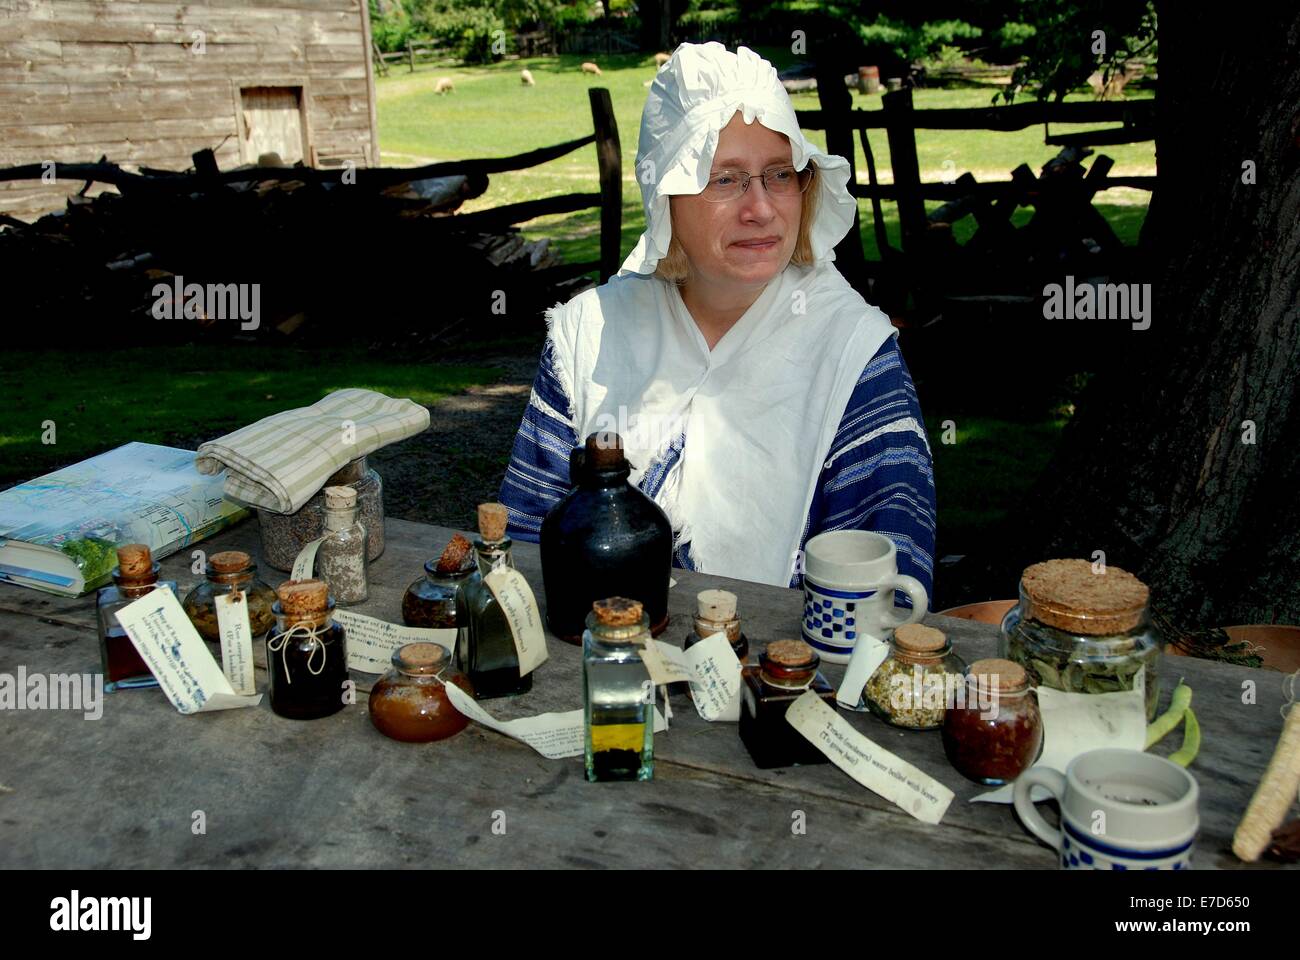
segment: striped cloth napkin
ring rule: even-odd
[[[394,399],[374,391],[352,388],[333,392],[312,406],[283,411],[199,446],[195,460],[198,472],[211,475],[227,470],[223,493],[231,499],[279,513],[290,513],[299,509],[320,489],[328,478],[349,462],[382,447],[426,430],[431,420],[428,409],[408,399]]]

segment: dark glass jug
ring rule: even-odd
[[[575,450],[571,466],[571,482],[577,486],[548,512],[540,530],[540,546],[548,628],[567,643],[581,643],[586,617],[596,600],[617,596],[640,600],[648,616],[652,634],[657,636],[667,626],[672,547],[672,527],[661,507],[628,481],[631,468],[623,453],[620,436],[609,431],[589,435],[584,449]]]

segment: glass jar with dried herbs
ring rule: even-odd
[[[209,556],[205,569],[205,580],[192,589],[183,602],[183,608],[197,631],[206,642],[220,646],[220,634],[215,605],[216,597],[240,590],[246,597],[252,639],[263,637],[274,625],[275,619],[271,608],[277,599],[274,590],[257,576],[257,566],[248,553],[241,551],[222,551]]]
[[[918,730],[937,730],[942,724],[947,703],[963,681],[965,662],[952,651],[951,643],[941,630],[921,624],[905,624],[895,629],[886,658],[868,680],[862,697],[870,711],[893,725]]]
[[[1120,568],[1079,559],[1054,559],[1029,566],[1023,573],[1019,588],[1019,604],[1008,612],[1001,625],[1001,656],[1025,667],[1032,683],[1071,693],[1094,694],[1127,691],[1142,681],[1148,723],[1155,718],[1159,697],[1159,666],[1163,640],[1151,623],[1148,610],[1149,590],[1138,578]]]

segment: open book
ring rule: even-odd
[[[206,537],[249,515],[246,509],[222,497],[222,475],[204,476],[194,468],[195,452],[134,441],[90,459],[0,492],[0,580],[74,597],[107,583],[116,561],[115,547],[127,543],[146,543],[156,560]]]

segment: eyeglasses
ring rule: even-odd
[[[767,192],[773,196],[794,196],[806,191],[812,179],[813,172],[811,165],[798,172],[792,165],[781,165],[768,168],[756,176],[742,170],[723,170],[711,176],[702,194],[703,199],[710,202],[724,202],[737,199],[746,193],[755,176],[761,179]]]

